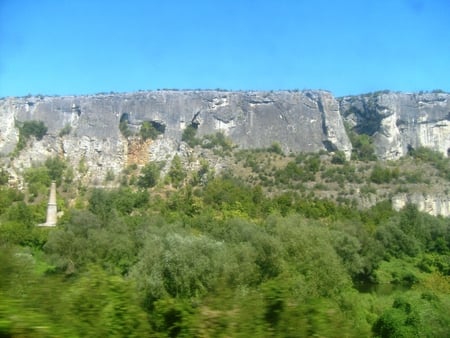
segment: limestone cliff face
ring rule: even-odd
[[[198,136],[222,132],[241,148],[263,148],[278,142],[285,152],[313,152],[321,150],[343,150],[349,158],[351,151],[351,145],[343,127],[338,101],[327,91],[286,92],[163,91],[69,97],[45,97],[11,98],[0,100],[0,116],[4,122],[0,128],[0,154],[7,155],[15,148],[18,138],[18,130],[15,126],[15,121],[42,120],[48,128],[47,135],[24,150],[12,161],[12,167],[17,169],[29,167],[35,161],[41,161],[50,156],[60,155],[76,166],[86,165],[89,178],[101,180],[109,170],[117,174],[128,162],[131,150],[136,149],[119,131],[119,121],[125,121],[131,130],[137,131],[144,121],[148,121],[165,131],[158,139],[148,145],[147,154],[139,150],[139,157],[147,156],[143,161],[167,159],[179,150],[183,130],[190,125],[197,127]],[[70,133],[61,136],[61,131],[70,126]]]
[[[408,149],[423,146],[433,148],[448,156],[450,151],[450,94],[444,93],[413,94],[384,92],[336,99],[331,93],[324,91],[233,92],[223,91],[152,91],[123,94],[110,94],[81,96],[8,98],[0,100],[0,161],[13,178],[17,177],[19,184],[22,171],[36,162],[42,162],[50,156],[59,156],[67,160],[73,168],[78,179],[90,184],[101,184],[108,173],[118,174],[128,163],[142,165],[150,161],[170,161],[176,153],[185,158],[190,157],[191,149],[181,140],[184,129],[191,125],[197,127],[197,137],[222,132],[239,148],[266,148],[277,142],[286,153],[329,151],[341,150],[349,159],[352,148],[344,126],[344,120],[357,132],[371,135],[379,159],[396,159],[406,154]],[[40,141],[33,140],[15,157],[10,156],[17,144],[19,133],[16,123],[31,120],[42,120],[48,128],[47,135]],[[450,216],[448,196],[405,196],[394,197],[396,208],[409,201],[432,213]],[[125,122],[131,131],[136,133],[144,121],[148,121],[163,132],[156,140],[144,142],[132,138],[125,138],[119,129],[120,121]]]
[[[441,215],[439,216],[450,217],[450,196],[446,195],[434,195],[419,193],[413,193],[411,194],[399,194],[395,195],[392,199],[392,205],[395,210],[400,210],[407,204],[413,204],[417,206],[418,210],[428,213],[435,216]]]
[[[373,136],[376,153],[380,159],[396,159],[406,154],[409,148],[428,147],[441,152],[447,157],[450,151],[450,93],[435,93],[413,94],[385,92],[358,96],[340,98],[340,110],[346,120],[358,131]]]

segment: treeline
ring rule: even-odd
[[[133,186],[127,184],[115,189],[79,189],[78,198],[71,206],[63,197],[70,192],[72,174],[62,161],[50,159],[43,166],[26,171],[29,189],[24,193],[3,185],[0,190],[0,337],[249,337],[304,337],[313,336],[336,337],[449,337],[450,328],[450,220],[419,212],[414,206],[408,205],[399,212],[394,211],[388,199],[369,209],[359,211],[355,206],[290,190],[270,194],[257,185],[251,185],[228,173],[216,178],[184,180],[179,163],[172,166],[171,182],[178,190],[155,186],[157,167],[145,167]],[[44,187],[52,179],[59,183],[59,207],[65,211],[56,228],[35,227],[44,221],[48,193]],[[304,173],[318,173],[320,164],[315,157],[299,158],[275,173],[280,180]],[[373,179],[388,174],[375,170]],[[345,173],[328,173],[329,177]]]

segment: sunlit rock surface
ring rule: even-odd
[[[411,94],[405,93],[383,92],[338,98],[326,91],[194,91],[161,90],[157,91],[142,91],[134,93],[55,97],[37,96],[0,99],[0,160],[12,178],[20,184],[20,177],[23,170],[52,156],[64,158],[75,170],[76,178],[90,185],[100,185],[108,174],[118,175],[127,165],[134,164],[141,166],[150,161],[164,161],[169,163],[176,153],[182,158],[190,158],[192,150],[182,140],[183,131],[190,126],[197,128],[197,137],[223,132],[237,147],[245,149],[266,148],[277,143],[286,154],[300,152],[341,151],[350,159],[352,147],[347,134],[346,127],[372,136],[377,157],[383,160],[397,159],[407,154],[408,150],[423,146],[431,148],[448,156],[450,151],[450,94],[440,92]],[[19,137],[18,124],[31,120],[43,121],[48,128],[47,134],[39,141],[32,138],[25,149],[12,156]],[[397,205],[410,201],[419,205],[431,213],[449,215],[448,201],[444,198],[404,196],[393,202]],[[119,128],[120,121],[124,123],[132,134],[137,134],[144,121],[149,122],[162,132],[155,140],[140,141],[137,137],[125,137]],[[218,169],[223,165],[215,160]],[[198,161],[189,165],[195,167]]]
[[[373,137],[377,156],[381,159],[396,159],[406,154],[410,148],[424,147],[431,148],[440,152],[447,156],[450,150],[450,95],[446,93],[430,93],[414,94],[384,92],[372,94],[340,98],[340,111],[346,121],[359,132],[368,134]]]

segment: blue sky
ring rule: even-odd
[[[163,88],[192,89],[271,90],[288,89],[326,89],[338,96],[388,89],[398,91],[414,91],[440,89],[450,92],[450,0],[356,0],[352,1],[298,0],[146,0],[109,1],[87,0],[0,0],[0,96],[21,96],[29,94],[68,95],[115,91],[122,92]]]

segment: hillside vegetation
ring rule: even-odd
[[[58,158],[49,158],[45,163],[25,171],[26,188],[23,192],[8,186],[6,171],[1,171],[0,179],[0,337],[371,337],[449,337],[450,328],[450,219],[420,213],[414,205],[407,205],[400,211],[393,210],[390,198],[397,192],[447,190],[450,181],[448,159],[427,149],[418,149],[397,162],[377,162],[370,155],[370,145],[361,140],[361,149],[356,147],[353,160],[347,161],[342,154],[284,154],[278,144],[259,150],[237,150],[221,135],[208,136],[200,140],[192,133],[184,137],[198,150],[187,160],[176,155],[170,163],[149,163],[144,166],[130,165],[120,176],[108,175],[101,189],[83,186],[73,177],[83,172],[83,163],[74,169]],[[49,184],[53,179],[58,183],[58,209],[64,212],[55,228],[36,227],[44,222]],[[208,156],[195,156],[208,151]],[[221,170],[214,166],[215,159]]]

